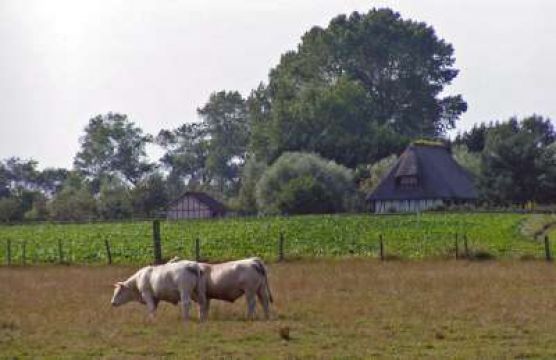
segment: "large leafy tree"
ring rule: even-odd
[[[171,187],[170,195],[177,195],[183,188],[184,182],[191,182],[206,183],[208,180],[208,175],[205,169],[205,165],[208,154],[208,149],[207,130],[205,125],[201,123],[189,123],[181,126],[173,130],[161,130],[156,139],[157,144],[165,149],[165,153],[160,160],[163,166],[169,170],[168,178],[168,182]]]
[[[205,166],[212,179],[216,181],[220,191],[233,187],[234,192],[239,179],[239,170],[245,159],[249,135],[247,109],[245,102],[240,93],[236,91],[220,91],[210,95],[209,101],[201,108],[196,109],[206,128],[208,139],[208,151]]]
[[[74,158],[74,168],[99,184],[102,178],[115,176],[131,184],[136,184],[153,166],[147,161],[145,149],[147,144],[152,141],[152,137],[146,134],[123,114],[109,113],[105,115],[99,115],[91,119],[85,129],[85,135],[80,139],[81,149]]]
[[[539,202],[543,203],[556,201],[556,153],[553,144],[556,138],[556,134],[550,120],[539,116],[531,116],[520,122],[514,118],[488,129],[484,149],[482,155],[482,168],[480,182],[481,189],[486,199],[496,204],[524,204],[529,201]]]
[[[156,140],[166,151],[160,162],[169,170],[168,183],[174,188],[178,189],[180,184],[186,183],[191,187],[211,188],[225,194],[236,194],[239,187],[240,170],[245,160],[249,135],[247,108],[246,102],[237,91],[221,91],[212,94],[206,104],[197,110],[201,120],[200,122],[184,124],[175,130],[162,130],[158,135]]]
[[[343,15],[334,18],[326,28],[315,27],[305,34],[297,50],[284,54],[278,66],[271,70],[268,87],[256,89],[249,102],[252,125],[251,146],[257,157],[271,162],[285,150],[309,150],[352,167],[362,163],[370,163],[402,149],[412,137],[437,136],[454,127],[459,115],[467,109],[461,95],[441,97],[441,92],[459,73],[455,68],[452,46],[436,36],[433,28],[422,23],[402,19],[399,14],[387,9],[374,9],[365,14],[355,12],[348,17]]]

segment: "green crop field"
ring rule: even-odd
[[[195,255],[195,239],[199,239],[201,258],[209,260],[219,260],[249,256],[259,256],[267,260],[277,259],[278,253],[278,240],[283,233],[285,258],[358,256],[367,257],[379,257],[379,238],[382,237],[386,256],[413,259],[454,257],[455,253],[456,235],[460,254],[464,255],[466,242],[469,253],[480,253],[502,258],[541,257],[545,254],[542,242],[524,234],[523,229],[528,222],[534,223],[535,215],[468,213],[429,213],[418,215],[334,215],[252,218],[232,218],[211,220],[161,221],[162,248],[164,257],[180,256],[192,259]],[[110,247],[113,263],[140,264],[152,261],[152,222],[146,221],[75,224],[43,223],[24,225],[10,225],[0,226],[0,256],[3,262],[7,262],[9,252],[10,263],[39,263],[50,262],[89,263],[105,263],[107,259],[106,242]]]

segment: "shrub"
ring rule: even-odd
[[[322,158],[315,154],[295,152],[286,152],[277,161],[265,171],[256,186],[256,201],[259,211],[265,214],[279,214],[335,213],[348,210],[348,204],[353,203],[352,198],[356,195],[352,172],[348,169],[334,162]]]
[[[9,197],[0,198],[0,222],[7,222],[17,220],[19,216],[20,209],[20,205],[16,198]]]

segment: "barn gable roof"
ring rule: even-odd
[[[187,191],[181,195],[177,198],[172,201],[167,205],[170,207],[185,197],[190,196],[196,198],[200,202],[204,204],[212,210],[217,212],[222,213],[226,212],[226,206],[222,203],[203,192]]]
[[[478,195],[474,185],[472,175],[460,166],[453,158],[448,148],[442,145],[424,144],[414,143],[406,149],[390,172],[384,177],[374,192],[367,197],[368,200],[418,200],[422,199],[467,200],[477,199]],[[401,187],[399,179],[406,176],[415,176],[417,180],[417,186],[411,187]]]

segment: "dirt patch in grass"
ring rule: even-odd
[[[402,358],[413,359],[448,358],[453,359],[486,358],[556,358],[556,265],[539,261],[469,262],[465,261],[391,262],[349,259],[276,264],[270,265],[270,283],[276,300],[271,321],[244,322],[244,299],[232,304],[213,302],[209,322],[201,325],[194,322],[184,327],[181,321],[178,307],[163,303],[154,324],[147,321],[144,306],[135,304],[115,309],[109,305],[113,281],[124,279],[136,269],[131,267],[103,267],[53,266],[0,268],[0,358],[92,358],[115,359],[188,358]]]

